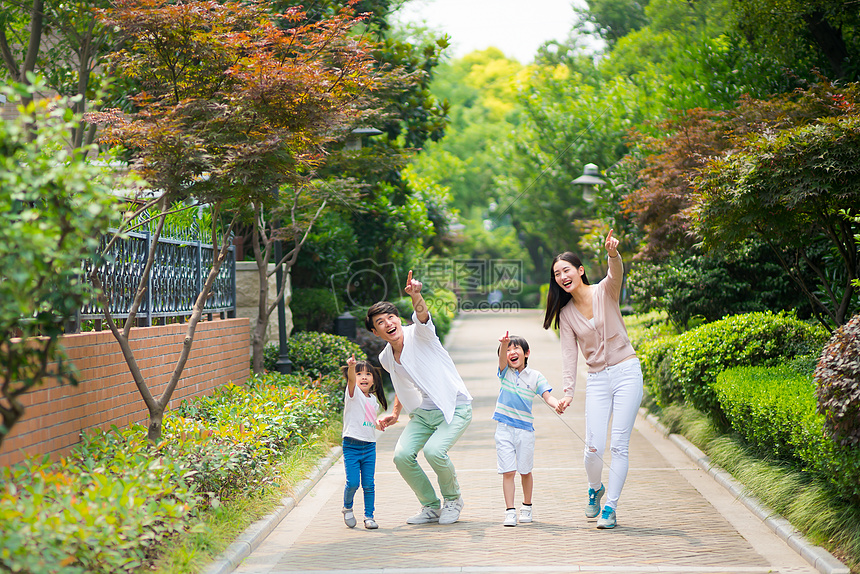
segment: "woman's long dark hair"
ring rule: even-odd
[[[567,251],[556,256],[553,260],[550,269],[550,279],[547,297],[546,311],[543,325],[544,329],[548,329],[552,326],[558,329],[560,318],[560,311],[572,298],[570,294],[560,288],[554,277],[554,267],[557,262],[563,260],[571,264],[574,268],[578,269],[583,266],[582,262],[578,256],[571,252]],[[586,273],[584,271],[581,276],[583,284],[590,285]]]
[[[377,399],[384,411],[389,407],[386,398],[380,369],[368,361],[356,361],[355,366],[356,375],[360,372],[368,372],[372,374],[373,382],[370,392],[375,395]],[[348,366],[342,366],[341,369],[345,379],[348,374]]]

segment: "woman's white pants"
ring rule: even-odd
[[[623,362],[596,373],[588,373],[587,378],[585,416],[586,414],[586,428],[584,462],[590,489],[598,490],[602,482],[601,478],[610,417],[612,421],[610,450],[611,462],[606,489],[607,497],[605,505],[616,508],[628,471],[628,447],[635,420],[643,395],[643,379],[640,362],[637,357]]]

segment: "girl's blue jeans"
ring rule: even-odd
[[[376,443],[363,441],[343,436],[343,453],[346,475],[346,484],[344,492],[344,508],[351,509],[353,505],[354,497],[360,485],[363,491],[364,501],[364,512],[365,518],[373,518],[374,513],[375,493],[374,479],[376,458]]]

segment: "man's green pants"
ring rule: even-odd
[[[453,464],[448,456],[448,452],[464,432],[470,423],[472,416],[471,404],[457,406],[452,421],[446,424],[441,410],[415,409],[410,415],[410,420],[407,424],[396,445],[394,455],[395,466],[403,478],[416,494],[422,506],[427,506],[438,509],[442,506],[431,482],[417,461],[418,452],[423,449],[425,457],[436,473],[442,497],[446,500],[457,500],[460,496],[460,489]]]

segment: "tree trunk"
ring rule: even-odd
[[[821,10],[816,10],[810,13],[804,14],[803,18],[814,40],[829,62],[837,78],[845,79],[847,70],[845,68],[849,55],[841,31],[832,27]]]

